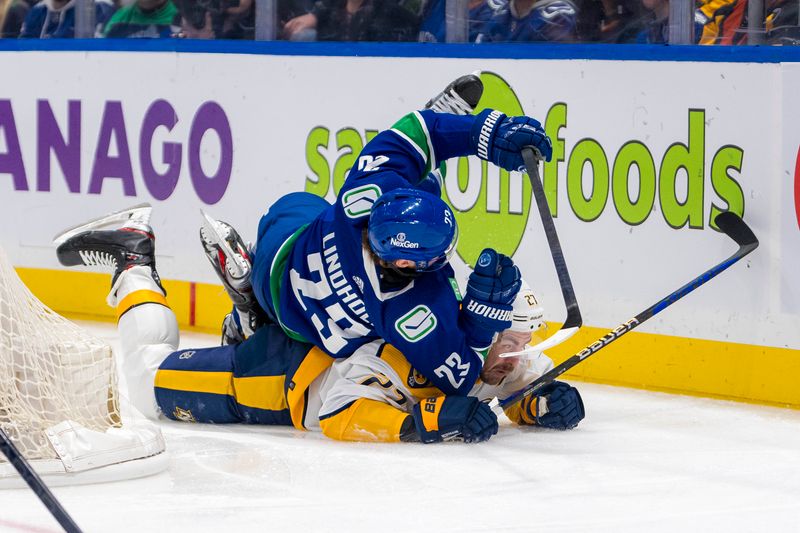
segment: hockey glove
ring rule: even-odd
[[[526,397],[521,403],[521,418],[527,424],[562,430],[575,428],[585,415],[584,405],[578,390],[564,382],[555,381],[541,389],[540,394]]]
[[[512,304],[521,286],[521,277],[518,269],[510,258],[488,248],[483,250],[469,279],[460,314],[462,328],[466,335],[468,345],[477,350],[483,350],[491,344],[494,334],[503,331],[511,326],[511,316]]]
[[[487,160],[509,171],[525,171],[525,166],[521,153],[522,147],[533,146],[546,161],[550,161],[552,157],[552,147],[550,138],[546,134],[537,120],[524,116],[508,117],[504,114],[496,110],[486,109],[477,116],[470,133],[471,143],[479,158]]]
[[[499,431],[497,417],[488,406],[474,397],[448,396],[425,398],[418,404],[414,406],[412,414],[415,426],[420,438],[423,443],[431,443],[455,440],[462,440],[469,443],[486,441]]]

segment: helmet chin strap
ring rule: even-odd
[[[382,271],[384,283],[385,282],[390,285],[403,285],[419,277],[423,273],[412,268],[402,267],[397,267],[391,264],[381,264],[380,267]]]

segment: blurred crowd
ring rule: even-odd
[[[669,0],[468,0],[468,41],[475,43],[510,42],[666,43],[669,39]],[[277,0],[277,38],[295,41],[401,41],[446,42],[446,0]],[[255,0],[95,0],[96,37],[132,38],[255,39]],[[0,0],[0,38],[70,38],[75,36],[75,0]],[[701,0],[696,3],[694,33],[697,44],[748,44],[748,0]],[[800,44],[799,0],[764,0],[766,16],[757,26],[766,44],[785,45]]]

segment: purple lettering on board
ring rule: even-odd
[[[220,105],[215,102],[207,102],[200,107],[195,115],[191,127],[188,152],[190,176],[197,195],[204,202],[209,205],[217,203],[224,195],[231,177],[233,154],[231,129],[228,119]],[[220,138],[220,149],[219,166],[216,173],[212,176],[205,175],[200,162],[200,150],[202,137],[209,130],[214,130]]]
[[[108,101],[105,106],[97,142],[94,164],[91,175],[88,194],[101,194],[103,182],[106,178],[118,178],[122,180],[124,196],[135,196],[136,194],[122,107],[121,101]],[[116,138],[118,156],[110,156],[109,152],[112,135]]]
[[[151,145],[154,132],[160,126],[165,126],[168,131],[172,130],[178,121],[177,115],[170,103],[164,100],[157,100],[150,106],[145,114],[140,135],[139,154],[141,168],[145,185],[152,196],[159,200],[164,200],[170,197],[176,187],[181,172],[182,152],[181,143],[163,142],[162,160],[168,167],[163,174],[159,174],[154,168],[151,157]]]
[[[9,173],[12,177],[14,185],[14,190],[21,191],[29,191],[20,145],[10,99],[6,100],[0,99],[0,135],[4,135],[7,153],[0,153],[0,174]]]
[[[68,140],[64,139],[49,102],[45,100],[37,100],[37,191],[51,191],[51,150],[54,154],[63,172],[68,189],[72,193],[80,193],[81,165],[80,151],[81,147],[81,101],[72,100],[68,101],[68,115],[67,122]]]

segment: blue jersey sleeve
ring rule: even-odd
[[[390,188],[407,187],[417,187],[431,171],[436,169],[440,163],[450,158],[474,154],[475,150],[470,141],[470,132],[475,120],[474,116],[459,116],[426,110],[415,112],[405,116],[391,128],[380,133],[364,147],[339,194],[340,199],[351,190],[372,183],[380,186],[381,192],[387,192]]]

